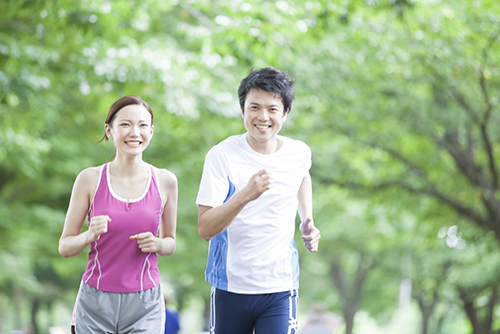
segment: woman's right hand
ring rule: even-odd
[[[90,243],[99,240],[101,234],[106,233],[108,229],[108,224],[111,220],[109,216],[105,215],[99,215],[101,216],[96,216],[92,217],[89,226]]]

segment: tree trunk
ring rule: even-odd
[[[352,334],[354,322],[354,317],[351,317],[347,315],[345,315],[345,322],[346,326],[345,333],[348,334]]]
[[[439,319],[436,326],[436,334],[440,334],[441,333],[445,318],[444,314],[443,316],[439,317]]]
[[[479,322],[477,318],[477,314],[476,309],[475,309],[473,304],[473,300],[470,300],[470,296],[462,289],[460,289],[460,296],[463,302],[463,307],[468,317],[473,329],[473,334],[482,334],[480,329],[480,325]]]
[[[463,307],[470,321],[473,328],[473,334],[492,334],[493,314],[494,309],[497,302],[498,296],[498,286],[494,286],[490,296],[488,305],[484,306],[488,308],[487,312],[488,316],[484,319],[480,319],[478,309],[474,305],[474,301],[477,296],[477,293],[473,293],[466,291],[466,289],[459,287],[459,295],[463,302]]]
[[[21,315],[21,307],[22,293],[22,289],[18,286],[14,284],[13,287],[13,298],[14,318],[14,325],[16,329],[20,329],[22,328]]]
[[[345,334],[352,334],[354,325],[354,318],[357,311],[357,306],[355,305],[347,305],[344,309],[344,315],[346,327]]]
[[[32,302],[31,309],[31,321],[32,333],[35,334],[39,334],[39,330],[37,320],[37,316],[40,306],[41,301],[40,298],[36,297],[35,297]]]
[[[422,334],[427,334],[428,332],[429,320],[430,316],[429,315],[425,315],[424,317],[423,315],[422,330]]]
[[[426,305],[426,304],[422,295],[421,294],[414,298],[418,301],[418,303],[422,316],[422,334],[427,334],[429,329],[429,321],[432,314],[439,299],[438,295],[436,290],[433,295],[433,298],[431,303]]]
[[[356,313],[359,308],[362,298],[362,287],[369,273],[376,265],[374,261],[370,260],[365,261],[365,257],[361,254],[359,261],[357,270],[353,279],[346,279],[345,274],[340,261],[339,258],[335,258],[331,266],[331,272],[333,280],[342,299],[344,316],[346,325],[346,334],[352,334],[354,325],[354,318]],[[352,281],[352,285],[348,283]]]

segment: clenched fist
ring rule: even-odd
[[[89,241],[93,242],[99,240],[101,234],[106,233],[108,230],[108,224],[111,220],[109,216],[105,215],[99,215],[101,216],[96,216],[92,217],[90,222],[89,225],[89,231],[91,240]]]

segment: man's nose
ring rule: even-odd
[[[269,111],[268,113],[267,109],[262,109],[259,114],[258,116],[260,121],[261,120],[267,121],[269,118]]]

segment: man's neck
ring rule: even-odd
[[[247,134],[246,140],[249,145],[252,149],[258,153],[263,154],[272,154],[276,152],[281,148],[283,144],[282,140],[276,137],[264,142],[259,141]]]

